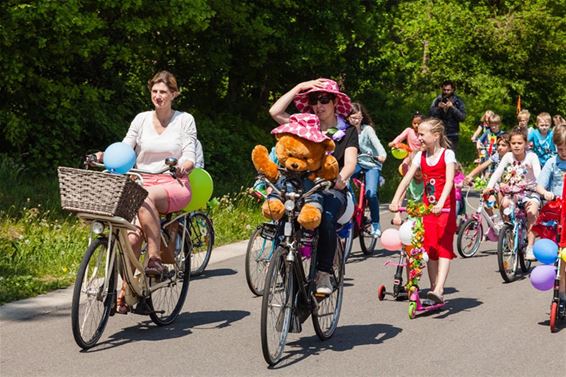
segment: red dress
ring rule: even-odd
[[[424,247],[428,254],[431,260],[438,260],[439,257],[443,258],[452,259],[456,257],[453,248],[453,240],[456,229],[456,205],[455,190],[453,186],[447,199],[443,207],[450,210],[448,213],[430,214],[423,217],[423,224],[425,233],[424,238]],[[439,161],[433,166],[429,165],[426,160],[426,152],[423,151],[421,155],[421,167],[424,183],[424,191],[423,200],[426,205],[434,204],[439,200],[446,182],[446,164],[445,157],[446,149],[441,154]]]

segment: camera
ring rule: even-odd
[[[449,100],[449,98],[447,97],[443,97],[441,101],[443,103],[447,103]]]

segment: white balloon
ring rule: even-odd
[[[415,222],[412,220],[408,220],[404,223],[403,223],[399,229],[399,234],[402,244],[406,245],[410,245],[413,237],[413,229]]]
[[[429,260],[429,257],[427,252],[425,251],[423,251],[422,254],[422,259],[426,264]]]

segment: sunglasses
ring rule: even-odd
[[[324,105],[335,99],[335,98],[336,97],[331,94],[326,94],[312,93],[314,94],[309,94],[308,99],[308,104],[312,106],[317,105],[317,103],[323,104]]]

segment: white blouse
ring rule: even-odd
[[[139,169],[154,172],[160,171],[166,168],[165,161],[166,157],[174,157],[178,159],[178,166],[181,166],[184,162],[189,161],[196,162],[196,150],[197,132],[195,122],[193,116],[184,112],[175,111],[172,118],[167,126],[161,134],[158,134],[154,127],[153,122],[154,111],[148,111],[138,114],[133,120],[123,141],[133,147],[137,155],[136,166]]]

